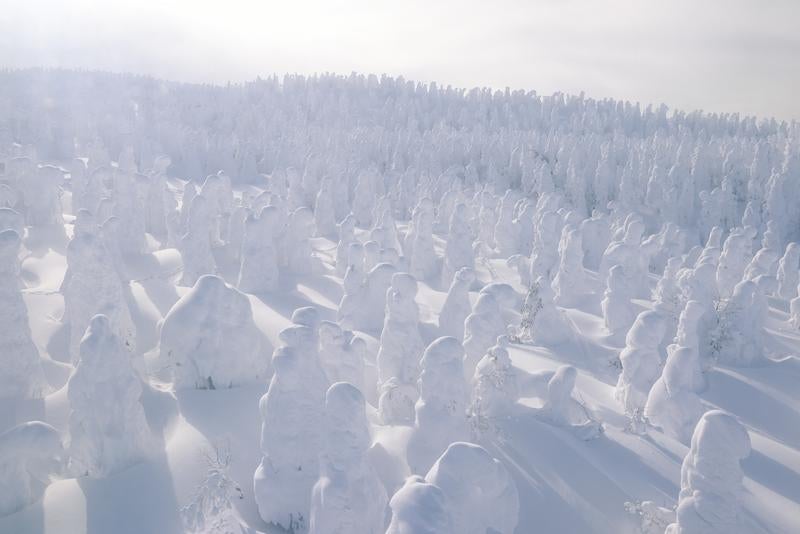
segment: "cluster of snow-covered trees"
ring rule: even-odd
[[[792,328],[800,327],[800,209],[800,126],[727,115],[686,114],[614,101],[519,92],[463,91],[375,76],[273,78],[233,87],[197,86],[108,74],[30,71],[0,73],[2,164],[0,178],[0,397],[40,398],[50,391],[28,323],[18,265],[26,231],[47,226],[71,226],[62,292],[72,368],[68,383],[69,425],[65,436],[43,423],[25,423],[0,436],[0,512],[10,513],[35,499],[34,481],[45,465],[62,475],[102,477],[147,457],[157,446],[140,401],[148,382],[128,304],[130,259],[164,248],[177,248],[183,261],[178,285],[188,288],[164,317],[159,328],[158,360],[170,371],[174,388],[220,389],[261,382],[269,386],[260,403],[262,460],[254,474],[254,495],[262,519],[296,533],[513,533],[519,508],[516,486],[505,465],[479,444],[487,426],[518,413],[519,385],[512,359],[514,342],[544,346],[556,353],[582,335],[563,310],[595,297],[609,338],[623,344],[616,395],[636,432],[655,428],[692,447],[684,462],[676,519],[668,533],[735,532],[741,525],[737,496],[742,477],[738,462],[750,452],[748,434],[733,416],[712,410],[702,399],[708,370],[718,365],[753,366],[769,360],[763,339],[769,298],[786,301]],[[255,322],[251,299],[292,290],[299,279],[319,275],[341,279],[343,295],[334,320],[323,320],[315,307],[296,309],[274,352]],[[590,440],[602,432],[601,420],[573,394],[580,374],[573,365],[543,373],[538,419]],[[409,426],[405,483],[387,482],[377,473],[372,428],[390,425]],[[446,293],[434,333],[420,326],[419,284]],[[477,271],[492,271],[503,259],[515,278],[487,283]],[[322,261],[316,237],[336,243],[329,262]],[[61,81],[46,94],[33,82],[45,77]],[[367,337],[377,339],[377,351],[369,351]]]

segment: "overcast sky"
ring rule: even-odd
[[[0,67],[59,66],[142,73],[175,80],[215,82],[240,81],[275,73],[295,72],[384,73],[463,87],[483,86],[533,89],[544,95],[559,91],[669,105],[686,110],[729,111],[800,120],[800,0],[487,0],[477,1],[427,0],[334,0],[313,2],[248,0],[144,0],[125,2],[111,0],[9,0],[0,10]]]

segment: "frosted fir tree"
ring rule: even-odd
[[[469,428],[467,422],[467,404],[468,396],[463,367],[464,350],[460,342],[452,337],[440,337],[429,345],[423,355],[421,363],[422,369],[418,383],[420,396],[415,407],[415,419],[414,430],[409,439],[407,451],[408,464],[413,473],[422,474],[429,469],[451,442],[469,439]]]
[[[727,297],[731,295],[736,284],[742,280],[750,255],[750,248],[749,239],[744,233],[735,231],[729,235],[725,241],[716,274],[716,278],[719,294],[723,297]]]
[[[745,269],[742,279],[751,280],[762,280],[768,277],[770,293],[777,292],[777,281],[776,277],[779,258],[777,252],[770,248],[761,248],[754,256]]]
[[[352,214],[348,214],[338,225],[339,235],[339,241],[336,248],[335,263],[337,276],[344,276],[349,265],[349,249],[350,245],[357,242],[355,235],[355,227],[356,219]]]
[[[676,342],[668,348],[668,355],[661,375],[656,381],[650,391],[644,409],[644,415],[652,424],[663,429],[665,433],[684,443],[688,441],[695,424],[705,410],[698,394],[706,388],[706,379],[704,375],[699,348],[700,339],[698,330],[705,310],[698,301],[689,301],[681,314]]]
[[[563,306],[569,306],[575,304],[581,297],[592,291],[583,266],[584,261],[583,250],[580,233],[570,226],[565,226],[562,232],[561,241],[559,248],[560,258],[559,266],[553,282],[556,302]]]
[[[193,286],[200,277],[207,274],[214,274],[216,270],[216,264],[212,252],[212,235],[215,230],[210,202],[203,194],[198,193],[191,201],[187,218],[187,230],[180,240],[179,247],[183,264],[183,273],[181,278],[180,285]]]
[[[507,336],[499,336],[495,344],[478,363],[471,382],[471,399],[470,414],[478,419],[479,426],[488,419],[508,417],[519,398],[519,391],[516,372],[508,352],[509,340]]]
[[[278,209],[272,206],[262,208],[257,218],[251,215],[247,218],[245,225],[244,238],[241,249],[241,262],[238,279],[238,287],[241,291],[249,293],[259,293],[276,291],[279,286],[278,254],[276,248],[274,238],[281,225]]]
[[[595,209],[591,218],[586,219],[581,223],[580,228],[581,244],[583,248],[584,264],[587,268],[595,271],[599,269],[602,256],[610,241],[611,237],[611,232],[607,216]]]
[[[684,304],[682,291],[678,281],[679,274],[682,268],[682,257],[672,256],[667,262],[662,275],[657,284],[653,295],[654,307],[666,316],[676,327],[679,314],[682,309]]]
[[[200,278],[195,285],[176,302],[166,315],[161,326],[159,347],[161,359],[171,367],[175,389],[191,388],[206,389],[227,388],[253,382],[266,375],[268,365],[264,352],[264,341],[260,331],[253,321],[253,312],[247,296],[214,275],[205,275]]]
[[[621,265],[615,265],[609,271],[605,293],[601,305],[605,325],[609,332],[613,334],[628,330],[635,318],[635,313],[631,299],[630,280],[626,272]]]
[[[665,319],[659,312],[647,310],[639,314],[627,334],[625,347],[620,354],[622,369],[616,386],[615,397],[623,406],[626,414],[635,426],[643,420],[643,414],[648,395],[653,385],[660,377],[666,355],[662,353],[662,345],[667,327]]]
[[[496,297],[488,292],[479,295],[472,309],[472,313],[467,317],[464,323],[464,340],[463,344],[465,352],[464,367],[465,379],[470,379],[474,373],[476,365],[494,343],[497,337],[506,333],[507,326],[501,315],[501,309]]]
[[[98,313],[107,316],[113,330],[127,349],[132,352],[135,348],[136,330],[125,297],[124,289],[110,256],[100,237],[87,234],[74,237],[67,246],[67,262],[69,276],[63,289],[65,308],[68,312],[65,318],[70,324],[70,351],[73,361],[77,360],[79,344],[92,317]]]
[[[548,382],[543,404],[537,415],[551,424],[569,429],[583,440],[590,440],[599,436],[603,430],[599,422],[595,420],[584,406],[572,397],[578,372],[573,366],[563,365],[558,368]]]
[[[395,273],[392,278],[392,282],[386,297],[386,316],[383,330],[380,339],[380,346],[377,356],[379,403],[379,413],[385,424],[410,424],[414,418],[414,406],[418,395],[416,383],[419,375],[419,364],[424,348],[419,329],[419,310],[415,300],[417,289],[417,283],[413,276],[406,273]]]
[[[291,532],[305,532],[309,525],[312,490],[319,476],[319,458],[323,450],[323,430],[325,426],[324,398],[327,385],[318,362],[317,341],[313,328],[302,325],[292,325],[281,332],[280,337],[284,345],[276,350],[272,362],[274,372],[267,392],[261,399],[259,405],[262,421],[260,446],[263,457],[254,475],[254,493],[260,516],[266,523],[278,525]]]
[[[332,192],[333,187],[332,183],[332,179],[328,177],[323,180],[314,204],[315,236],[326,237],[336,234],[337,228]]]
[[[450,221],[448,236],[445,247],[442,271],[442,286],[445,287],[450,284],[456,272],[463,268],[473,269],[475,262],[473,250],[473,241],[471,232],[469,228],[467,209],[465,205],[460,203],[454,209]]]
[[[530,288],[525,298],[522,309],[520,324],[515,335],[518,340],[528,343],[547,346],[560,344],[572,338],[572,329],[563,313],[557,308],[554,302],[554,295],[549,280],[544,277],[539,277]]]
[[[768,314],[768,302],[754,281],[742,280],[734,289],[732,296],[724,304],[719,313],[720,328],[718,328],[721,339],[717,339],[718,347],[716,354],[718,361],[724,364],[736,366],[750,366],[765,362],[764,348],[765,324]]]
[[[359,242],[350,243],[346,260],[347,266],[343,281],[343,294],[337,313],[337,320],[346,328],[357,329],[362,326],[362,320],[368,296],[365,280],[363,247]]]
[[[80,356],[74,371],[67,384],[67,394],[70,410],[68,418],[70,470],[77,476],[101,478],[123,469],[146,458],[155,451],[156,441],[148,424],[142,402],[143,385],[139,376],[132,366],[130,357],[121,339],[117,337],[108,318],[103,315],[96,315],[92,319],[80,344]]]
[[[192,181],[187,181],[184,186],[181,196],[181,201],[179,207],[179,222],[182,233],[185,233],[188,229],[189,214],[194,197],[199,193],[197,189]]]
[[[420,280],[429,280],[435,276],[438,270],[438,258],[435,252],[432,234],[434,216],[432,201],[427,197],[421,199],[415,208],[412,217],[412,227],[404,242],[404,253],[408,262],[410,274]]]
[[[666,529],[666,534],[742,534],[752,531],[752,526],[747,523],[741,509],[741,501],[745,491],[743,484],[743,474],[740,463],[751,454],[751,443],[747,430],[731,415],[719,410],[712,410],[703,415],[693,432],[690,450],[684,459],[681,470],[681,487],[676,514],[676,521]]]
[[[371,441],[365,410],[366,404],[363,395],[354,385],[344,382],[333,383],[327,392],[325,400],[325,448],[320,460],[320,475],[312,490],[309,534],[337,534],[351,532],[358,532],[366,534],[383,534],[388,500],[385,488],[367,457]]]
[[[120,231],[120,245],[124,253],[130,255],[138,255],[147,252],[148,248],[146,236],[146,210],[141,207],[146,205],[148,183],[145,175],[118,170],[112,174],[113,189],[110,193],[113,200],[113,214],[121,220]],[[101,195],[97,202],[90,205],[97,206],[104,195]],[[97,208],[89,207],[91,211]]]
[[[674,509],[662,507],[652,501],[644,501],[640,502],[625,502],[624,505],[626,511],[630,514],[639,516],[641,522],[639,526],[641,534],[664,534],[664,529],[675,520],[675,513]]]
[[[478,445],[464,442],[456,442],[451,444],[435,463],[425,477],[425,481],[438,487],[444,493],[446,505],[452,517],[454,531],[463,534],[484,534],[488,533],[513,534],[519,521],[519,495],[514,481],[503,464]]]
[[[14,229],[0,230],[0,398],[41,398],[50,390],[42,368],[39,352],[33,341],[28,318],[28,311],[21,292],[18,255],[21,242],[20,236]]]
[[[207,200],[211,245],[216,246],[221,244],[223,235],[226,235],[227,223],[228,218],[233,207],[233,194],[230,177],[224,171],[220,170],[215,174],[208,175],[201,186],[199,194]]]
[[[695,265],[700,265],[706,263],[712,264],[716,268],[718,267],[722,251],[722,229],[716,225],[711,230],[705,245],[701,253],[696,261]],[[691,267],[692,265],[687,266]]]
[[[236,264],[240,264],[242,260],[242,255],[247,223],[247,219],[250,217],[251,211],[249,207],[240,204],[234,208],[229,219],[228,230],[226,238],[226,244],[228,257]],[[173,242],[178,243],[177,232],[177,222],[175,221],[178,211],[172,210],[168,215],[168,227],[170,228],[170,235],[177,235]],[[175,231],[171,229],[174,225]]]
[[[389,249],[399,250],[400,246],[397,227],[393,213],[393,207],[391,199],[387,197],[383,197],[379,202],[375,210],[375,225],[370,232],[371,239],[378,242],[384,250]]]
[[[362,391],[364,390],[364,357],[366,350],[366,345],[363,339],[353,336],[352,332],[343,330],[338,324],[330,321],[321,321],[319,327],[320,349],[320,362],[329,383],[348,382]]]
[[[311,246],[310,239],[314,234],[314,225],[313,214],[309,208],[301,207],[292,212],[290,216],[286,237],[287,253],[287,267],[289,272],[295,275],[306,275],[311,274],[313,263],[313,251]]]
[[[465,320],[471,312],[471,305],[469,295],[469,290],[475,279],[474,270],[465,267],[458,270],[454,275],[438,318],[439,336],[450,336],[463,341]]]
[[[519,238],[518,254],[526,258],[530,257],[535,239],[536,231],[533,220],[535,215],[535,205],[527,201],[523,201],[524,203],[518,213],[514,223],[518,226]]]
[[[363,228],[370,228],[372,225],[372,210],[376,196],[373,186],[373,182],[369,173],[363,171],[358,178],[354,193],[352,209],[358,225]]]
[[[391,287],[391,281],[398,268],[388,263],[379,263],[368,272],[363,289],[364,295],[364,300],[357,314],[358,320],[355,325],[357,329],[377,334],[382,330],[385,319],[387,290]]]
[[[519,252],[520,228],[514,218],[515,210],[516,196],[512,190],[507,190],[501,200],[499,206],[497,217],[497,221],[494,227],[494,241],[496,250],[500,257],[506,258]]]
[[[230,474],[232,458],[229,445],[224,443],[216,443],[212,451],[207,451],[205,455],[207,466],[205,477],[191,498],[190,502],[180,510],[181,519],[186,534],[256,534],[254,530],[246,526],[239,516],[234,505],[235,500],[244,499],[244,492]]]
[[[65,454],[60,433],[49,424],[39,421],[31,421],[20,424],[0,433],[0,517],[12,514],[35,502],[42,494],[53,476],[63,475]]]
[[[492,251],[495,247],[494,236],[494,231],[497,220],[497,215],[496,211],[497,205],[497,200],[494,194],[485,189],[479,195],[480,206],[477,213],[478,229],[477,239],[485,246]]]
[[[428,482],[420,476],[412,476],[407,478],[404,484],[392,497],[390,501],[392,517],[386,534],[456,534],[461,532],[454,529],[453,521],[446,496],[439,487]]]
[[[793,242],[787,245],[784,254],[779,261],[776,275],[778,284],[778,296],[783,299],[790,301],[798,295],[797,290],[798,283],[800,283],[800,244]]]
[[[31,174],[17,184],[22,196],[22,200],[27,224],[31,226],[43,226],[63,224],[60,188],[64,179],[61,169],[52,165],[43,165],[34,169]]]
[[[560,230],[560,218],[558,214],[552,211],[547,211],[541,215],[538,227],[537,235],[533,245],[530,261],[530,280],[535,280],[541,276],[545,277],[549,282],[555,275],[559,260],[558,251],[558,238]]]

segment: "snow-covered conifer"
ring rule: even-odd
[[[417,289],[417,283],[413,276],[406,273],[395,273],[392,277],[391,287],[387,290],[385,323],[380,339],[380,346],[377,356],[379,403],[379,410],[382,420],[387,424],[410,423],[414,417],[414,405],[418,395],[416,383],[419,373],[419,363],[424,347],[419,330],[419,310],[415,300]]]
[[[421,362],[422,369],[418,383],[420,395],[415,407],[416,412],[414,430],[409,440],[407,452],[408,463],[412,472],[420,474],[427,471],[450,443],[467,439],[469,432],[467,424],[467,400],[468,396],[463,367],[464,349],[459,341],[452,337],[440,337],[429,345],[423,355]]]
[[[469,293],[470,288],[475,279],[474,270],[465,267],[458,270],[454,275],[441,310],[439,314],[439,336],[451,336],[463,341],[465,320],[471,312]]]
[[[740,504],[745,491],[743,484],[743,473],[739,463],[750,455],[751,445],[747,430],[731,415],[719,410],[711,410],[703,415],[693,432],[690,450],[684,459],[681,469],[681,487],[676,514],[676,522],[667,528],[666,534],[742,534],[752,531],[752,527],[745,521]]]
[[[464,442],[456,442],[451,444],[435,463],[425,477],[425,481],[436,486],[443,492],[453,521],[454,531],[463,534],[483,534],[488,533],[513,534],[518,525],[520,504],[517,488],[511,476],[503,464],[478,445]]]
[[[102,314],[92,318],[80,345],[80,354],[76,367],[67,384],[67,397],[69,401],[69,437],[70,469],[75,475],[102,478],[141,460],[154,452],[155,440],[147,421],[141,399],[143,385],[120,338],[116,335],[108,318]]]
[[[42,493],[51,475],[61,475],[63,470],[64,451],[60,434],[49,424],[39,421],[29,421],[13,427],[0,434],[0,517],[11,514],[33,503]]]
[[[28,311],[22,297],[19,273],[18,253],[21,241],[16,231],[12,229],[0,231],[0,398],[41,398],[49,389],[41,364],[39,353],[33,341],[28,319]]]
[[[357,388],[346,382],[333,383],[327,392],[325,400],[325,446],[320,461],[320,478],[313,487],[310,514],[309,534],[336,534],[348,532],[362,532],[366,534],[383,534],[385,517],[388,500],[383,484],[367,459],[367,453],[371,443],[363,396]]]
[[[221,278],[213,275],[204,275],[195,283],[194,287],[180,298],[167,313],[161,326],[159,347],[162,360],[172,368],[175,389],[191,388],[208,389],[227,388],[252,382],[264,377],[269,366],[265,356],[263,336],[254,323],[251,305],[246,295],[225,283]]]

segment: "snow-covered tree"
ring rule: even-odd
[[[143,385],[139,376],[132,366],[129,354],[106,316],[97,314],[92,319],[80,344],[80,354],[76,367],[67,384],[67,397],[69,401],[69,455],[70,469],[75,475],[102,478],[145,458],[154,452],[155,439],[148,424],[142,402]]]
[[[445,250],[442,269],[442,286],[445,287],[451,283],[456,272],[463,268],[474,269],[473,241],[468,222],[467,209],[464,204],[457,204],[450,218],[449,230]]]
[[[79,344],[90,321],[97,314],[102,314],[107,317],[114,332],[130,352],[135,349],[136,330],[126,300],[123,286],[109,254],[100,236],[88,234],[74,236],[67,247],[68,278],[65,282],[64,292],[65,314],[70,326],[70,351],[73,361],[77,360]]]
[[[285,345],[277,349],[271,361],[274,371],[267,393],[261,398],[259,406],[262,419],[261,450],[263,457],[254,475],[254,490],[260,516],[268,523],[275,524],[294,532],[306,531],[309,524],[312,488],[317,481],[319,470],[319,457],[323,450],[323,429],[325,425],[324,400],[327,384],[318,361],[316,332],[309,326],[295,324],[283,330],[279,336]]]
[[[49,424],[39,421],[29,421],[13,427],[0,434],[0,517],[11,514],[34,502],[41,494],[53,475],[61,475],[63,471],[64,451],[60,434]]]
[[[630,287],[632,282],[621,265],[615,265],[610,269],[606,283],[606,288],[601,305],[605,326],[612,334],[628,330],[635,318],[635,313],[631,299],[632,295]]]
[[[439,314],[439,335],[444,336],[452,336],[461,341],[464,336],[464,327],[465,321],[471,310],[469,295],[470,288],[475,279],[475,274],[473,270],[465,267],[458,270],[454,275],[441,310]]]
[[[278,266],[278,256],[274,240],[275,233],[280,229],[279,213],[278,209],[272,206],[262,208],[257,218],[251,215],[246,220],[245,224],[244,237],[241,249],[241,263],[238,278],[238,290],[249,293],[258,293],[274,291],[278,288],[279,277]]]
[[[706,386],[706,380],[703,372],[699,350],[699,341],[698,328],[704,312],[703,306],[698,301],[689,301],[681,314],[676,342],[668,348],[668,355],[661,375],[651,387],[644,409],[644,415],[654,425],[660,427],[669,435],[683,442],[687,442],[696,423],[705,410],[697,393],[702,392]]]
[[[397,273],[392,276],[391,287],[387,290],[386,303],[386,316],[383,330],[380,339],[380,347],[377,355],[379,402],[379,411],[382,419],[386,424],[410,423],[414,418],[414,405],[418,395],[416,383],[419,373],[419,362],[425,348],[419,331],[419,310],[415,300],[417,292],[417,283],[413,276],[406,273]]]
[[[460,531],[455,530],[448,502],[444,492],[438,487],[419,476],[412,476],[407,479],[402,487],[392,496],[390,503],[392,518],[386,534],[455,534]]]
[[[264,338],[254,322],[252,309],[247,296],[214,275],[206,275],[198,279],[193,288],[181,297],[167,313],[161,326],[159,347],[162,360],[172,368],[175,389],[191,388],[208,389],[227,388],[253,382],[265,377],[268,367]]]
[[[28,310],[22,297],[19,270],[18,254],[21,242],[19,234],[14,229],[0,230],[0,398],[41,398],[49,389],[41,364],[39,353],[33,341],[28,319]]]
[[[415,419],[414,430],[409,439],[407,451],[408,464],[412,472],[420,474],[427,471],[450,443],[467,439],[469,432],[467,424],[467,402],[468,396],[463,367],[464,350],[460,342],[452,337],[440,337],[429,345],[424,352],[421,362],[422,369],[418,383],[420,396],[415,407]]]
[[[320,460],[320,476],[313,488],[310,513],[309,534],[342,534],[346,532],[362,532],[366,534],[383,534],[388,500],[383,484],[366,456],[371,442],[365,411],[366,405],[362,394],[354,385],[344,382],[339,382],[332,385],[326,393],[325,404],[325,448]]]
[[[347,382],[357,387],[360,391],[364,391],[364,358],[366,347],[364,339],[353,336],[352,332],[343,330],[338,324],[330,321],[321,321],[319,328],[320,348],[320,362],[327,378],[330,383]]]
[[[639,314],[627,334],[625,347],[620,354],[622,368],[615,391],[615,397],[624,407],[625,413],[635,421],[641,418],[648,395],[653,385],[660,376],[665,358],[661,349],[667,325],[663,316],[655,311],[648,310]]]
[[[470,411],[472,416],[484,419],[508,416],[519,398],[519,390],[517,380],[517,374],[513,366],[507,349],[509,342],[507,336],[499,336],[495,345],[489,349],[486,355],[479,361],[472,379],[471,406]]]
[[[681,470],[681,486],[675,522],[667,528],[666,534],[742,534],[752,531],[752,527],[745,521],[740,502],[745,490],[743,484],[743,474],[740,464],[751,452],[750,438],[746,429],[731,415],[719,410],[705,412],[694,430],[691,440],[691,448],[684,459]]]
[[[488,533],[513,534],[517,526],[520,504],[516,485],[504,465],[498,460],[494,458],[483,448],[475,444],[463,442],[456,442],[451,444],[439,458],[427,474],[425,480],[441,489],[445,496],[446,505],[450,512],[455,532],[466,534],[484,534]]]

